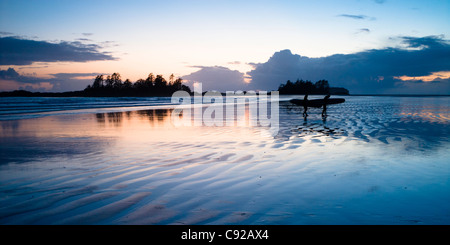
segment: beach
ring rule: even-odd
[[[147,99],[106,99],[99,102],[86,99],[84,106],[61,107],[66,101],[58,101],[60,110],[43,110],[17,112],[16,104],[8,108],[12,111],[1,115],[0,126],[0,224],[111,224],[115,225],[156,224],[166,225],[179,224],[311,225],[332,224],[450,224],[450,141],[448,137],[450,121],[450,97],[340,96],[347,102],[328,106],[326,119],[321,116],[321,109],[311,108],[306,119],[302,114],[304,108],[293,105],[284,97],[279,103],[279,129],[276,135],[271,134],[268,127],[247,125],[219,126],[174,125],[171,116],[173,108],[169,100]]]

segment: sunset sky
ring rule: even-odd
[[[171,73],[189,83],[202,81],[204,89],[230,90],[245,89],[274,90],[288,79],[329,80],[332,86],[345,86],[352,93],[413,93],[450,94],[450,1],[438,0],[427,1],[407,0],[285,1],[249,1],[245,0],[209,1],[188,0],[178,1],[98,1],[0,0],[0,90],[7,91],[21,88],[36,91],[58,91],[81,90],[91,83],[95,75],[119,72],[123,79],[134,81],[140,78],[146,78],[149,73],[161,74],[168,78]]]

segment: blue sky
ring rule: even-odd
[[[168,76],[172,73],[191,82],[203,82],[211,88],[236,89],[240,83],[251,89],[276,89],[278,85],[288,79],[314,79],[322,75],[334,85],[348,85],[348,77],[330,72],[312,75],[310,70],[288,74],[276,74],[277,81],[273,81],[271,85],[258,88],[251,74],[258,74],[253,70],[266,63],[281,50],[289,50],[294,58],[298,56],[314,59],[330,57],[337,54],[350,55],[372,50],[383,50],[387,48],[408,49],[428,49],[433,47],[425,46],[413,48],[407,38],[433,37],[447,45],[450,34],[450,1],[355,0],[339,1],[191,1],[48,1],[44,0],[12,1],[0,0],[0,38],[8,38],[1,42],[18,42],[6,50],[2,50],[0,68],[0,90],[27,87],[32,90],[60,91],[70,89],[84,88],[94,74],[121,73],[123,78],[129,78],[133,81],[145,77],[151,72]],[[436,90],[449,89],[447,72],[450,68],[439,66],[439,70],[434,69],[424,70],[421,77],[439,73],[439,85],[428,86],[431,82],[412,78],[407,69],[399,69],[407,72],[385,75],[382,70],[378,76],[397,82],[399,92],[404,81],[411,92],[418,91],[425,85]],[[372,93],[373,86],[365,85],[370,79],[361,78],[357,93]],[[27,46],[35,55],[31,57],[19,43],[24,44],[23,40],[36,41]],[[14,58],[20,57],[30,62],[14,63],[10,53],[17,48]],[[13,68],[17,77],[5,76],[7,68]],[[391,83],[389,90],[381,88],[375,92],[396,92]],[[54,50],[42,56],[43,47]],[[214,71],[221,75],[220,79],[213,78]],[[418,84],[415,89],[411,89],[411,82]],[[62,52],[73,49],[63,57]],[[303,66],[299,63],[296,67],[302,70]],[[71,54],[76,54],[77,58],[70,58]],[[228,73],[230,80],[227,87]],[[344,77],[346,81],[338,79]]]

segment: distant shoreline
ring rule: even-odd
[[[109,93],[111,94],[103,93],[99,93],[95,94],[84,91],[55,92],[32,92],[24,90],[14,90],[16,91],[0,92],[0,97],[171,97],[173,93],[167,94],[162,93],[149,95],[137,94],[129,94],[125,93],[122,95],[119,93]],[[347,95],[349,94],[331,93],[331,95]],[[279,94],[282,95],[304,95],[302,94]],[[197,94],[194,92],[187,92],[192,96]],[[320,94],[312,93],[308,95],[327,95],[325,94]],[[221,96],[226,96],[227,93],[220,92]],[[267,95],[271,95],[271,91],[267,91]],[[255,90],[255,94],[259,95],[259,92]],[[208,92],[205,91],[201,93],[203,95]],[[247,91],[243,91],[244,93],[249,92]]]
[[[79,91],[57,92],[33,92],[22,90],[16,90],[14,91],[8,91],[0,92],[0,97],[94,97],[92,98],[99,97],[171,97],[171,95],[164,95],[166,94],[148,96],[144,95],[103,95],[96,95],[88,94],[84,91]],[[335,94],[331,93],[331,95],[342,96],[369,96],[392,97],[449,97],[450,94],[446,95],[438,94]],[[302,94],[279,94],[282,95],[292,96],[299,95],[304,95]],[[309,94],[312,95],[324,95],[322,94]],[[226,93],[220,93],[225,97]],[[190,93],[192,97],[195,93]],[[266,93],[269,95],[272,93],[268,92]],[[206,92],[201,93],[205,94]],[[255,93],[258,94],[258,92]]]

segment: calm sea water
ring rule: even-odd
[[[96,98],[78,97],[64,97],[60,98],[46,97],[0,97],[0,120],[9,120],[29,118],[33,118],[51,115],[69,114],[106,112],[111,111],[111,112],[150,108],[152,106],[158,106],[171,105],[171,97],[100,97]]]
[[[0,98],[0,224],[450,224],[450,141],[448,137],[450,121],[450,97],[402,97],[346,96],[346,103],[329,106],[326,119],[321,116],[321,109],[310,109],[308,118],[302,116],[303,109],[290,104],[284,96],[279,105],[280,130],[275,136],[266,133],[267,127],[235,126],[220,127],[192,126],[175,127],[172,123],[170,98]]]

